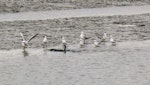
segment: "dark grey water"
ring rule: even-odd
[[[128,15],[139,14],[150,13],[150,6],[148,5],[144,6],[131,6],[119,7],[115,7],[101,8],[85,9],[68,10],[54,11],[45,11],[33,12],[29,12],[15,13],[11,14],[13,13],[0,14],[0,19],[1,23],[3,21],[7,21],[24,20],[42,20],[51,19],[64,18],[77,17],[81,17],[98,16],[105,16],[122,15]]]
[[[21,49],[16,50],[4,51],[0,51],[0,85],[149,85],[150,83],[150,67],[149,69],[150,63],[150,49],[149,51],[150,45],[150,41],[138,41],[140,42],[134,41],[136,42],[121,42],[116,45],[118,46],[111,46],[109,42],[104,46],[99,47],[97,48],[93,48],[93,45],[89,45],[84,48],[80,49],[82,51],[80,52],[67,52],[66,54],[59,52],[45,52],[41,49],[27,49],[28,55],[29,56],[24,57],[24,56]],[[70,46],[70,49],[79,50],[78,45],[72,45],[74,46]]]

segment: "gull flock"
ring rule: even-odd
[[[93,47],[99,47],[102,42],[107,42],[108,40],[111,44],[111,45],[115,46],[116,45],[116,41],[113,37],[112,35],[107,36],[109,35],[105,32],[104,31],[102,38],[98,38],[101,40],[96,40],[96,38],[93,42],[95,43],[93,43]],[[29,42],[37,36],[38,34],[33,35],[30,39],[27,40],[26,41],[22,32],[20,32],[20,33],[22,40],[21,44],[23,49],[23,51],[27,50],[25,49],[29,47]],[[79,39],[79,47],[82,48],[83,48],[86,43],[87,38],[88,39],[83,31],[81,31]],[[62,48],[61,48],[63,52],[65,52],[66,54],[67,48],[67,42],[64,36],[62,36],[61,42],[62,40],[61,44],[62,42]],[[48,42],[47,35],[45,35],[42,43],[43,47],[43,49],[47,50],[47,46]]]

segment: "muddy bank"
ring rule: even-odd
[[[98,38],[96,37],[101,37],[103,32],[106,32],[114,36],[118,42],[122,41],[145,40],[149,40],[150,38],[150,14],[144,14],[142,15],[122,16],[118,16],[98,17],[93,17],[75,18],[71,18],[57,19],[47,20],[27,21],[23,21],[5,22],[1,22],[0,25],[0,43],[1,43],[0,47],[1,51],[3,49],[15,49],[20,48],[21,44],[21,42],[20,44],[21,38],[19,32],[23,32],[23,33],[28,40],[33,34],[39,33],[38,37],[32,40],[30,46],[33,48],[41,48],[41,44],[43,39],[44,34],[48,35],[48,45],[49,47],[59,45],[61,42],[61,37],[63,34],[66,38],[68,43],[71,44],[78,44],[79,42],[79,35],[81,31],[84,31],[89,38],[87,41],[87,43],[93,43],[93,40]]]
[[[98,8],[102,7],[119,6],[123,6],[140,5],[146,5],[150,4],[150,1],[146,0],[141,0],[143,1],[137,0],[91,0],[93,1],[89,0],[27,0],[29,1],[23,0],[13,0],[13,2],[11,1],[6,0],[4,1],[5,0],[0,0],[0,12],[15,12],[32,11],[39,11],[52,10],[56,10],[73,9],[90,8]]]

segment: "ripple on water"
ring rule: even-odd
[[[140,85],[147,84],[150,78],[149,76],[150,72],[149,66],[150,64],[150,60],[149,56],[150,56],[149,50],[150,44],[149,46],[150,41],[136,41],[134,42],[119,42],[118,41],[117,46],[111,46],[109,42],[105,46],[101,46],[97,48],[93,48],[93,45],[89,44],[89,45],[82,49],[76,47],[78,45],[73,45],[69,48],[73,50],[78,50],[80,49],[80,52],[68,52],[65,54],[62,52],[43,52],[43,49],[27,49],[28,55],[29,56],[24,57],[24,56],[21,49],[6,51],[0,51],[0,84],[4,85],[6,84],[17,85],[27,85],[25,84],[32,85],[50,84],[54,85],[58,84],[59,85],[82,84],[99,85],[97,84],[108,85],[112,85],[112,83],[116,85]]]

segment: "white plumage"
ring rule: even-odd
[[[65,37],[62,37],[62,44],[66,44],[66,42]]]
[[[81,32],[80,37],[80,39],[85,39],[85,35],[84,32]]]
[[[47,43],[48,42],[47,37],[48,36],[44,36],[43,43]]]
[[[46,35],[45,34],[43,41],[43,48],[46,48],[47,50],[47,46],[48,40]]]
[[[23,48],[24,52],[26,47],[27,48],[29,46],[29,42],[39,34],[36,34],[29,39],[30,40],[25,40],[25,39],[22,33],[20,31],[20,33],[22,40],[21,44]]]
[[[85,35],[83,31],[82,31],[80,35],[80,41],[84,42],[82,43],[85,44]]]
[[[98,47],[99,46],[99,42],[96,40],[94,40],[94,47]]]
[[[81,48],[82,47],[84,46],[84,40],[82,39],[81,38],[79,43]]]
[[[113,44],[111,45],[116,45],[116,41],[111,35],[110,38],[110,42]]]
[[[103,35],[103,39],[106,39],[107,37],[107,33],[104,33]]]
[[[22,33],[20,31],[20,33],[22,40],[21,44],[23,48],[24,51],[26,47],[27,49],[28,44],[28,41],[26,41]]]
[[[110,38],[110,42],[114,43],[115,41],[111,35]]]
[[[106,42],[108,37],[106,32],[105,32],[102,37],[102,42]]]
[[[64,36],[62,38],[62,47],[64,51],[64,53],[66,53],[67,45],[67,43]]]

